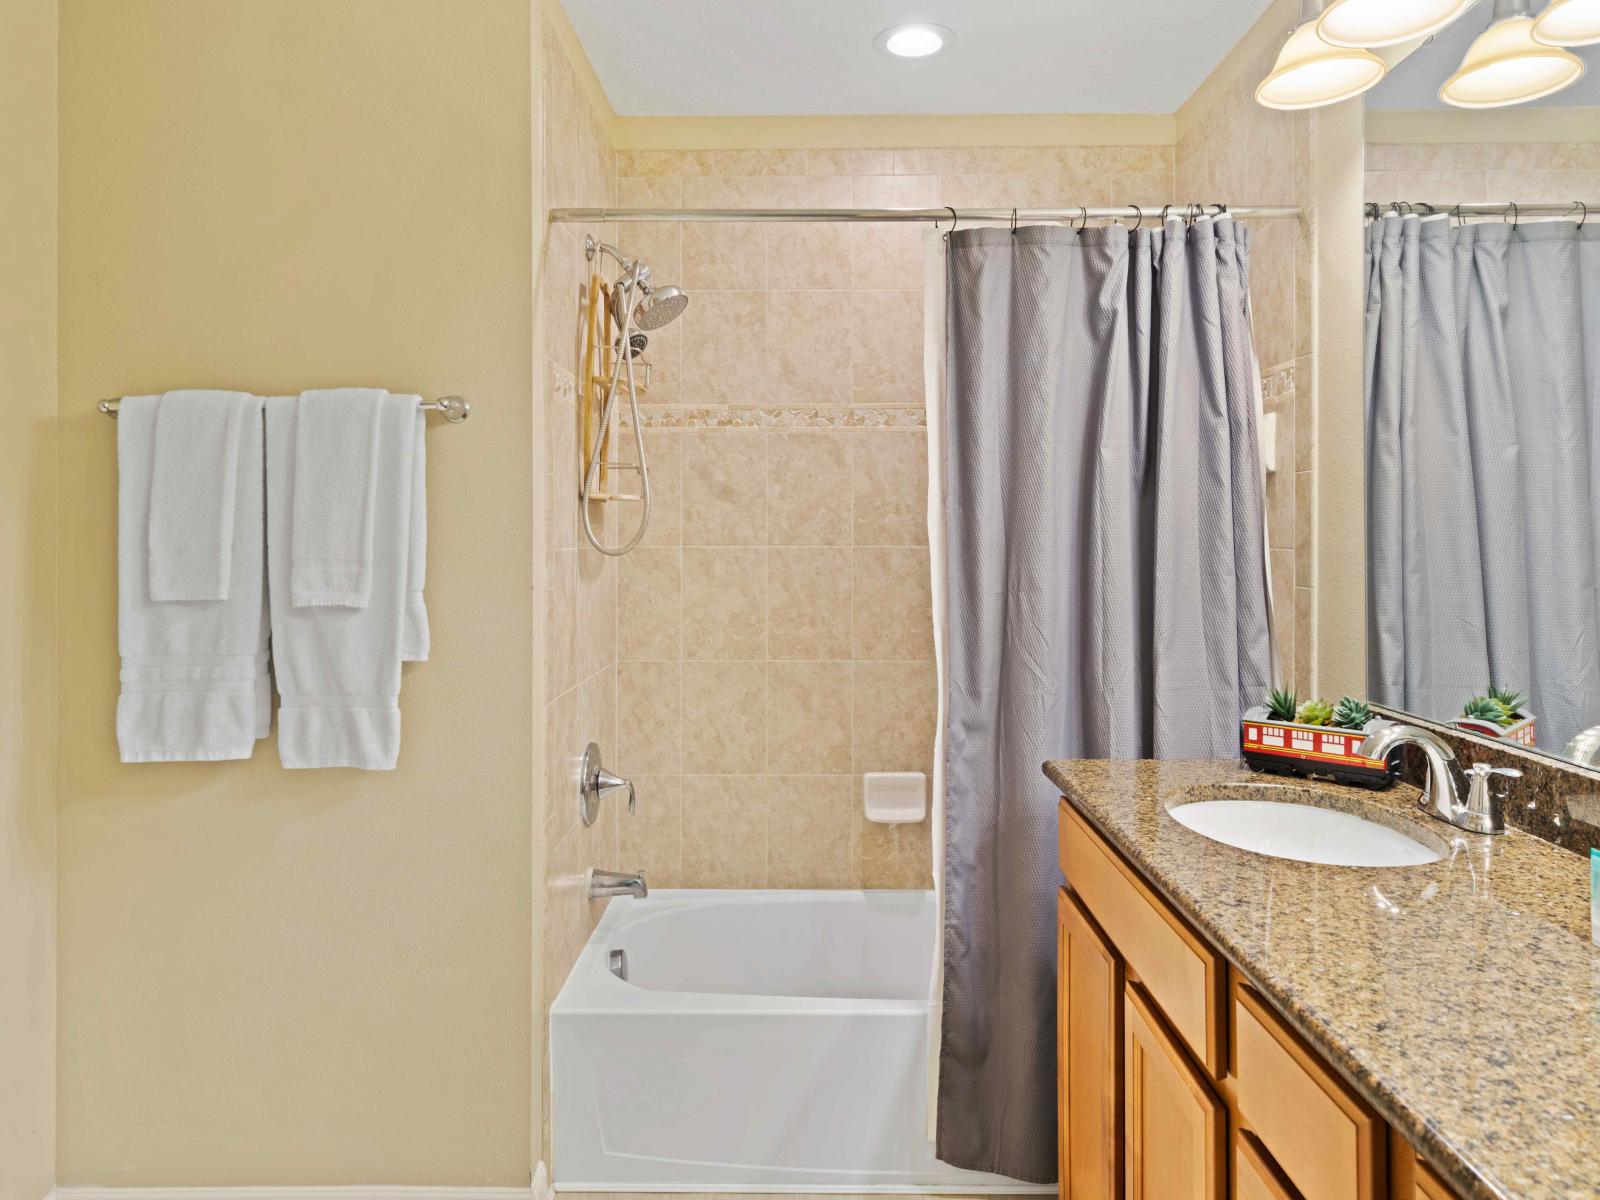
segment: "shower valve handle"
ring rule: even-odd
[[[585,749],[579,775],[578,794],[581,818],[585,826],[593,825],[598,816],[600,803],[604,796],[623,788],[627,788],[629,813],[635,813],[637,800],[635,784],[631,781],[604,768],[598,743],[590,742]]]

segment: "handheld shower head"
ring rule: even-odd
[[[635,326],[641,330],[654,331],[667,324],[682,314],[689,304],[689,295],[677,286],[667,285],[648,292],[635,311]]]

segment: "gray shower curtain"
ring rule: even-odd
[[[1055,793],[1039,768],[1047,758],[1234,757],[1241,713],[1269,687],[1271,664],[1260,469],[1255,418],[1257,379],[1248,312],[1248,231],[1224,218],[1151,230],[1034,228],[956,231],[948,246],[944,491],[947,525],[948,659],[943,1023],[938,1096],[937,1156],[955,1165],[1041,1183],[1055,1179],[1054,896],[1058,884]]]
[[[1451,224],[1448,219],[1391,216],[1368,226],[1366,345],[1368,568],[1368,688],[1375,700],[1440,720],[1493,682],[1525,690],[1536,717],[1539,743],[1559,750],[1579,730],[1600,722],[1600,614],[1596,594],[1596,540],[1600,535],[1594,472],[1600,449],[1600,225],[1570,222]]]

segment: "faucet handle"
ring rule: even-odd
[[[1477,763],[1468,768],[1469,790],[1463,826],[1474,832],[1486,834],[1496,834],[1506,832],[1503,810],[1506,792],[1492,789],[1490,782],[1496,776],[1510,779],[1523,777],[1521,769],[1494,766],[1486,763]]]

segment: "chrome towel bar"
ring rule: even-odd
[[[472,411],[470,401],[460,395],[451,395],[432,400],[422,400],[419,405],[422,410],[441,412],[449,423],[458,424],[466,421]],[[115,418],[120,406],[120,400],[101,400],[98,404],[98,412]]]

